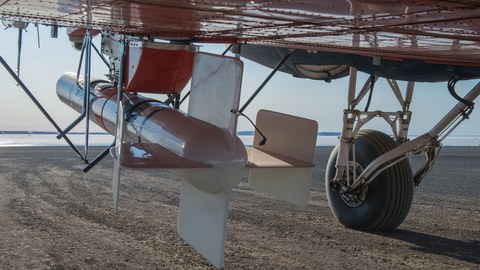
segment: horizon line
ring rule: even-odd
[[[54,135],[59,134],[58,132],[54,131],[44,131],[18,130],[0,130],[0,134],[23,135],[23,134],[28,135],[28,134],[33,135],[31,134],[40,135]],[[321,131],[323,132],[317,132],[317,135],[322,136],[340,136],[340,132]],[[255,131],[237,131],[237,135],[241,135],[246,136],[254,135]],[[103,132],[91,132],[88,134],[93,135],[111,135],[110,133],[101,131]],[[86,132],[77,131],[73,132],[69,132],[65,134],[80,135],[84,135],[85,133]]]

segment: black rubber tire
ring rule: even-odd
[[[411,166],[406,158],[389,168],[377,176],[368,187],[365,199],[361,205],[354,207],[347,204],[341,197],[340,192],[334,190],[329,187],[329,180],[334,178],[336,170],[335,165],[338,153],[338,144],[332,152],[328,161],[326,172],[326,189],[328,201],[331,209],[333,213],[340,223],[349,228],[360,230],[373,231],[387,231],[392,230],[399,226],[405,219],[411,207],[413,196],[414,185]],[[387,135],[381,132],[373,130],[363,130],[359,132],[355,138],[356,160],[364,169],[376,158],[382,154],[398,146],[398,143]]]

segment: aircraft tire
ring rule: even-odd
[[[326,172],[326,189],[328,201],[331,209],[333,213],[340,223],[349,228],[368,231],[389,231],[394,229],[402,223],[408,214],[412,203],[414,186],[412,170],[408,160],[403,160],[379,174],[368,187],[363,189],[363,196],[354,195],[334,190],[329,187],[329,179],[333,179],[336,171],[335,167],[339,146],[337,145],[332,152],[328,161]],[[387,135],[381,132],[373,130],[363,130],[358,132],[355,141],[357,175],[372,161],[382,154],[396,147],[399,144]],[[357,190],[357,194],[362,193]],[[352,163],[352,171],[354,167]]]

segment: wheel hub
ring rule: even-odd
[[[368,190],[368,186],[364,185],[360,185],[359,187],[351,191],[346,191],[340,190],[339,192],[342,199],[348,206],[353,207],[357,207],[359,206],[365,201],[367,192]],[[357,177],[363,172],[364,168],[359,164],[355,162],[351,161],[349,163],[349,179],[353,179],[354,175],[354,171],[355,169],[355,174]]]

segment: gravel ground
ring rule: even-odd
[[[111,179],[113,163],[109,157],[86,175],[80,171],[82,164],[69,149],[61,147],[0,148],[0,269],[211,269],[208,263],[176,235],[176,217],[180,183],[168,173],[156,171],[124,171],[122,178],[119,215],[112,215]],[[302,208],[284,203],[252,191],[243,183],[233,190],[230,203],[225,269],[480,269],[480,148],[446,147],[442,152],[435,169],[416,190],[412,208],[406,220],[397,230],[387,233],[372,233],[355,231],[342,227],[330,212],[323,185],[325,166],[331,147],[319,147],[317,151],[313,185],[309,206]],[[418,165],[418,160],[414,157],[413,162]]]

